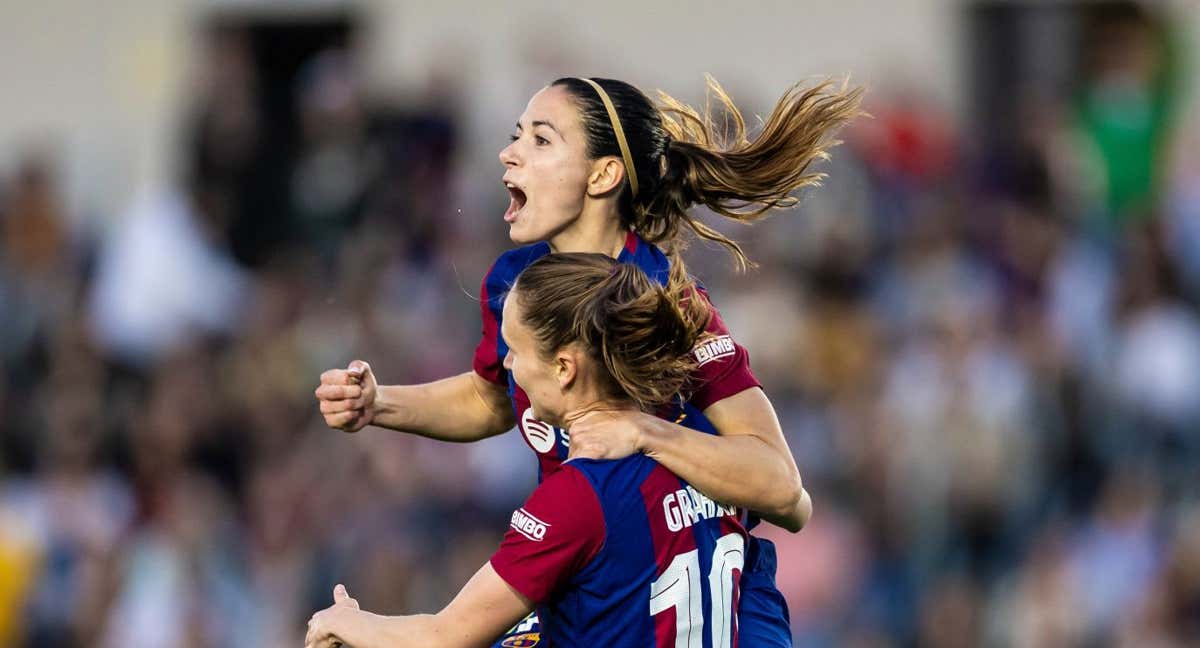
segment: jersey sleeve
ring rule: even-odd
[[[476,348],[473,360],[473,368],[476,373],[490,382],[507,387],[507,373],[503,366],[504,356],[503,341],[500,335],[500,326],[503,303],[503,286],[498,285],[495,264],[482,279],[479,298],[482,324],[481,338]]]
[[[694,387],[690,400],[701,411],[723,399],[754,387],[762,387],[750,368],[749,355],[746,349],[734,341],[719,312],[710,302],[711,316],[705,335],[693,350],[693,355],[698,364],[698,368],[693,378]],[[709,295],[701,289],[700,294],[707,300]]]
[[[579,470],[567,464],[547,478],[520,508],[515,511],[501,545],[490,561],[494,569],[501,578],[524,596],[536,603],[542,603],[563,587],[594,558],[604,544],[606,530],[600,502],[592,486]]]

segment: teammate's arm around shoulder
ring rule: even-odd
[[[754,511],[768,521],[792,532],[800,530],[811,516],[812,504],[802,486],[801,477],[773,406],[750,369],[748,351],[733,340],[718,311],[713,306],[707,329],[708,336],[692,351],[698,363],[697,381],[701,386],[692,396],[691,403],[699,408],[720,435],[708,434],[643,413],[607,413],[580,421],[571,427],[571,455],[613,459],[643,451],[714,500]]]
[[[745,451],[759,460],[758,467],[749,474],[749,486],[758,493],[754,496],[761,505],[749,507],[762,515],[765,520],[792,532],[799,531],[808,521],[812,514],[812,500],[803,486],[800,473],[773,406],[762,388],[752,388],[714,403],[704,410],[705,415],[719,431],[722,441],[740,447],[735,452]]]
[[[429,383],[414,385],[378,385],[370,366],[361,360],[355,360],[345,369],[333,369],[323,373],[315,393],[325,422],[332,428],[354,433],[369,424],[446,441],[463,442],[475,441],[504,432],[512,427],[514,422],[506,391],[502,386],[484,379],[472,371]]]
[[[639,449],[685,479],[703,493],[721,502],[750,509],[776,525],[793,532],[800,530],[807,522],[812,510],[812,504],[803,488],[800,474],[769,399],[760,388],[754,387],[717,401],[702,411],[720,434],[710,435],[648,415],[638,417]]]
[[[799,531],[812,515],[812,502],[803,487],[800,474],[770,401],[760,388],[752,387],[711,404],[702,411],[720,434],[712,435],[642,412],[600,412],[576,421],[571,428],[571,456],[615,460],[642,451],[714,500],[754,511],[767,521],[791,532]]]

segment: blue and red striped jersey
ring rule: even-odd
[[[473,367],[482,378],[507,387],[519,430],[538,458],[539,480],[553,472],[568,456],[569,436],[567,431],[534,419],[527,396],[502,366],[508,348],[499,333],[504,297],[522,271],[536,260],[550,253],[550,246],[544,242],[511,250],[500,256],[485,276],[481,289],[482,336],[475,353]],[[733,340],[714,306],[707,330],[709,334],[694,351],[699,367],[693,382],[695,388],[687,398],[657,413],[662,417],[707,433],[717,432],[702,412],[710,405],[747,389],[761,386],[751,371],[747,351]],[[660,249],[630,232],[618,260],[636,265],[655,281],[665,284],[670,272],[670,260]],[[698,292],[706,299],[710,298],[701,287]]]
[[[618,460],[575,459],[564,464],[546,479],[514,514],[501,547],[490,560],[494,569],[508,584],[538,605],[542,638],[552,648],[573,646],[725,648],[737,647],[739,582],[745,562],[747,533],[738,520],[739,511],[709,499],[655,461],[641,454]]]

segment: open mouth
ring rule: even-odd
[[[527,200],[527,197],[524,191],[511,182],[504,183],[510,194],[510,204],[504,215],[504,220],[510,223],[514,222],[518,214],[525,205]]]

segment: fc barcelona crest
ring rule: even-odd
[[[540,644],[540,633],[536,632],[532,632],[510,637],[504,640],[501,645],[504,648],[534,648]]]

